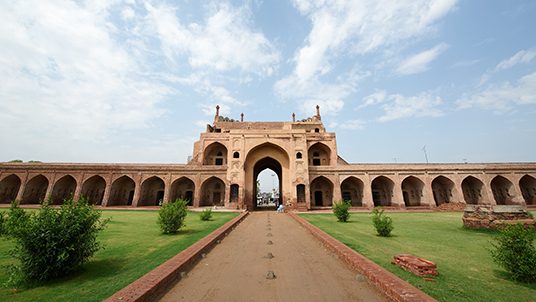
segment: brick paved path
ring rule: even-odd
[[[385,301],[384,297],[375,289],[359,278],[331,253],[296,222],[286,215],[273,212],[253,212],[237,228],[192,269],[185,278],[180,281],[163,297],[161,301]],[[266,279],[269,271],[275,272],[275,279]],[[268,257],[270,252],[274,258]]]

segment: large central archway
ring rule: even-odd
[[[253,210],[257,209],[257,204],[256,200],[257,196],[257,190],[256,181],[259,173],[266,169],[270,169],[277,174],[279,181],[279,197],[282,202],[288,201],[291,197],[289,167],[289,157],[286,151],[274,144],[270,143],[265,143],[252,148],[248,153],[244,164],[245,176],[245,200],[244,205],[249,210]]]

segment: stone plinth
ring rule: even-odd
[[[472,228],[481,228],[496,229],[504,225],[521,223],[534,229],[536,225],[534,218],[527,212],[523,206],[519,205],[467,205],[465,209],[463,218],[462,219],[465,227]]]
[[[430,276],[437,276],[438,274],[436,264],[433,262],[413,255],[407,254],[401,254],[394,256],[392,263],[416,275],[421,277]]]

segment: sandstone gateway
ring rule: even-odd
[[[231,209],[256,210],[256,178],[266,167],[276,172],[279,180],[279,190],[284,203],[300,210],[331,206],[335,200],[351,200],[352,206],[370,208],[375,206],[406,207],[435,207],[445,203],[459,202],[470,204],[517,204],[536,205],[536,163],[440,164],[349,164],[338,155],[335,133],[326,132],[317,106],[316,115],[306,119],[289,122],[248,122],[232,120],[221,116],[217,107],[214,121],[194,145],[192,159],[186,164],[91,164],[69,163],[0,163],[0,203],[8,203],[15,198],[23,204],[36,204],[49,197],[52,204],[61,204],[63,200],[73,194],[76,199],[83,194],[94,204],[105,206],[155,206],[160,202],[182,198],[190,200],[193,207],[220,206]]]

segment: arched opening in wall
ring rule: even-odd
[[[211,177],[202,184],[201,189],[201,195],[200,206],[224,206],[225,190],[225,184],[222,180],[217,177]]]
[[[239,199],[239,185],[237,184],[232,184],[230,187],[230,202],[234,203],[238,203]]]
[[[452,201],[454,186],[455,188],[454,182],[446,177],[442,176],[437,176],[432,182],[433,197],[435,202],[436,206],[438,206],[444,203],[449,203]]]
[[[491,188],[497,205],[503,205],[512,204],[512,198],[515,194],[513,191],[513,184],[509,180],[502,176],[498,175],[492,179],[491,184]]]
[[[423,193],[424,183],[418,178],[413,176],[409,176],[403,180],[401,185],[405,206],[421,206],[421,197],[423,197]]]
[[[205,165],[226,165],[227,163],[227,149],[223,144],[216,142],[215,142],[206,147],[204,152],[203,163]]]
[[[312,181],[310,186],[311,190],[311,200],[314,206],[319,207],[325,207],[332,206],[333,198],[333,184],[330,180],[323,176],[319,176]]]
[[[309,148],[308,153],[309,161],[309,165],[314,166],[323,166],[330,165],[330,161],[331,151],[329,147],[322,143],[315,143]]]
[[[301,152],[297,152],[296,155],[296,159],[302,159],[302,153]]]
[[[233,154],[233,158],[239,158],[240,157],[239,152],[234,152]]]
[[[0,181],[0,203],[10,203],[16,199],[19,190],[21,185],[21,181],[19,177],[17,175],[13,174],[6,177]]]
[[[483,182],[478,179],[472,176],[467,176],[462,182],[462,188],[464,199],[467,204],[480,204],[482,200],[482,194]]]
[[[371,186],[373,201],[375,206],[391,206],[392,202],[394,183],[392,180],[384,176],[378,176],[372,181]]]
[[[306,201],[305,185],[304,184],[300,184],[296,186],[297,194],[297,202],[300,203],[305,203]]]
[[[39,175],[34,177],[27,182],[25,187],[21,204],[37,204],[45,199],[47,190],[49,183],[48,179],[44,175]]]
[[[161,205],[163,202],[165,186],[164,181],[160,178],[156,176],[152,176],[143,182],[141,188],[141,197],[138,205],[143,206],[154,206]]]
[[[533,177],[528,175],[525,175],[520,179],[519,184],[520,188],[524,199],[526,204],[529,205],[536,205],[536,178]]]
[[[54,184],[51,196],[51,204],[56,205],[62,204],[65,200],[70,198],[73,196],[76,189],[76,181],[71,175],[66,175],[61,178]]]
[[[281,202],[280,195],[282,183],[281,181],[282,173],[282,168],[278,161],[270,157],[266,157],[257,161],[254,167],[255,190],[256,202],[254,203],[255,209],[264,209],[268,207],[275,208]]]
[[[112,184],[108,205],[132,205],[133,200],[134,196],[135,187],[135,183],[130,177],[126,176],[122,176],[115,180]]]
[[[193,181],[186,177],[181,177],[173,182],[171,186],[171,190],[170,201],[174,201],[180,199],[188,201],[187,205],[192,205],[195,191],[195,185]]]
[[[359,179],[352,176],[345,179],[341,184],[341,189],[342,199],[345,201],[350,201],[352,206],[355,207],[362,206],[363,190],[364,186],[363,182]]]
[[[105,180],[100,176],[96,175],[87,179],[83,184],[82,188],[81,195],[87,199],[88,203],[95,205],[101,205],[105,190],[106,184]]]

